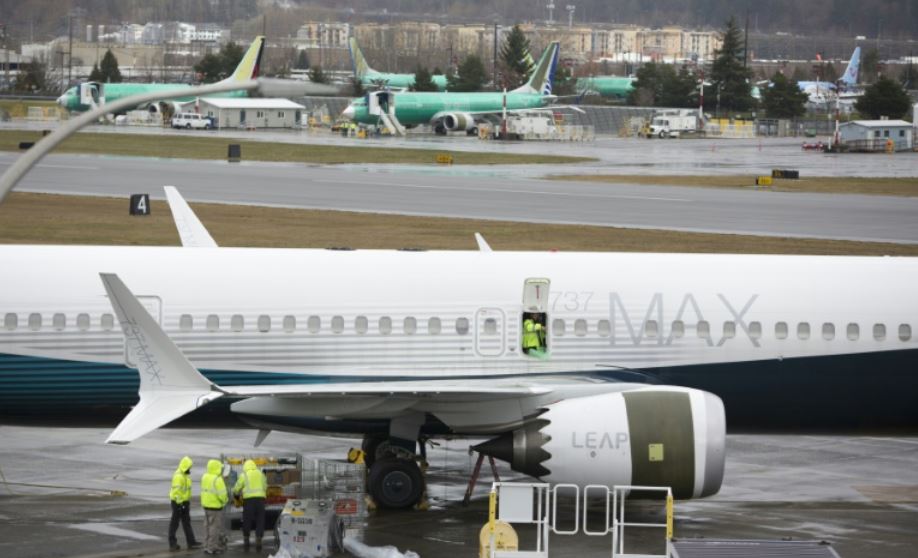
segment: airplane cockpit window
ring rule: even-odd
[[[55,330],[60,331],[64,330],[66,326],[66,316],[62,313],[55,313],[52,318],[52,326]]]
[[[847,336],[848,340],[853,341],[857,341],[859,338],[859,325],[856,323],[849,323],[847,326]]]
[[[28,316],[28,327],[33,331],[37,331],[41,329],[42,323],[42,317],[40,313],[33,313]]]
[[[886,328],[884,324],[877,323],[873,327],[873,336],[876,341],[881,341],[885,340],[886,334]]]
[[[824,323],[822,327],[822,336],[824,340],[830,341],[834,339],[835,335],[835,328],[834,324],[830,323]]]
[[[912,335],[911,326],[908,324],[900,324],[898,331],[899,339],[904,342],[910,340]]]
[[[14,313],[7,313],[4,317],[4,328],[8,330],[15,330],[18,325],[18,315]]]

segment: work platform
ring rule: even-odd
[[[686,539],[672,541],[670,556],[672,558],[840,558],[830,544],[824,541],[777,541],[761,540]]]

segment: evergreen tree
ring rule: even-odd
[[[443,75],[444,73],[440,68],[439,66],[435,66],[433,70],[432,71],[432,75]]]
[[[899,78],[900,82],[906,90],[918,88],[918,69],[910,61],[901,72]]]
[[[223,68],[221,58],[215,54],[208,53],[198,62],[193,67],[198,76],[198,79],[203,83],[213,83],[223,79]]]
[[[484,65],[479,57],[473,54],[467,56],[459,66],[455,75],[448,76],[448,87],[450,91],[463,92],[468,92],[479,91],[487,81],[487,75]]]
[[[242,47],[234,42],[227,42],[221,49],[219,53],[220,61],[222,68],[221,74],[224,78],[231,76],[241,61],[244,55],[244,51]]]
[[[673,65],[652,62],[642,66],[637,73],[634,88],[629,94],[628,103],[633,105],[644,106],[683,107],[692,107],[697,106],[695,93],[696,85],[695,77],[686,67],[682,67],[677,75]]]
[[[574,95],[577,93],[576,88],[576,79],[572,77],[571,69],[567,66],[561,65],[556,71],[552,91],[553,95],[564,96]]]
[[[514,25],[507,37],[501,49],[500,56],[501,71],[503,78],[503,84],[508,90],[517,88],[526,83],[532,70],[532,65],[530,61],[530,43],[518,25]]]
[[[744,66],[743,36],[735,20],[732,16],[727,22],[723,35],[722,47],[716,52],[710,76],[714,91],[719,93],[721,107],[729,111],[746,111],[753,107],[754,101],[751,95],[751,87],[749,82],[752,75]]]
[[[879,54],[875,47],[866,51],[862,56],[859,78],[862,83],[873,83],[878,79],[879,61]]]
[[[29,63],[22,64],[13,84],[13,90],[17,93],[33,94],[52,93],[52,81],[47,64],[43,61],[38,60],[34,60]]]
[[[118,83],[122,82],[122,77],[118,65],[118,61],[110,49],[106,51],[106,52],[101,61],[99,69],[102,77],[104,82],[109,83]]]
[[[330,82],[328,78],[320,66],[313,66],[309,72],[309,78],[311,82],[316,83],[325,84]]]
[[[362,81],[356,76],[352,76],[350,82],[350,96],[355,97],[362,97],[366,95],[366,90],[363,85]]]
[[[901,85],[896,81],[889,78],[883,77],[874,84],[866,88],[863,95],[857,101],[855,108],[858,112],[871,118],[878,119],[883,116],[893,119],[902,118],[909,110],[911,103],[910,98]]]
[[[309,58],[305,49],[299,51],[294,67],[301,70],[306,70],[310,68]]]
[[[94,63],[93,67],[89,76],[89,81],[100,82],[104,82],[104,76],[101,71],[97,63]]]
[[[431,73],[425,68],[418,66],[415,73],[414,83],[411,88],[412,91],[427,92],[438,91],[436,84],[433,82]]]
[[[794,118],[804,115],[806,111],[805,105],[808,99],[808,95],[802,91],[796,81],[789,79],[777,71],[771,79],[771,86],[766,88],[762,92],[762,102],[769,118]]]

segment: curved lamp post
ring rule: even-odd
[[[105,104],[70,120],[52,133],[44,137],[15,161],[0,178],[0,203],[24,175],[33,167],[49,152],[69,136],[106,114],[116,112],[147,103],[161,100],[185,97],[198,97],[206,95],[240,90],[254,92],[266,97],[293,97],[311,94],[330,94],[337,93],[337,88],[308,82],[300,83],[289,80],[260,78],[241,82],[211,84],[163,92],[147,93],[130,96]]]

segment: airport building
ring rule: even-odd
[[[904,151],[913,149],[913,124],[903,120],[860,120],[842,124],[839,128],[840,142],[852,149],[871,151]]]
[[[197,102],[198,112],[214,119],[216,128],[292,128],[298,126],[305,108],[304,106],[286,99],[266,98],[215,98],[202,98]],[[194,111],[196,102],[188,102],[183,107],[183,111]]]

